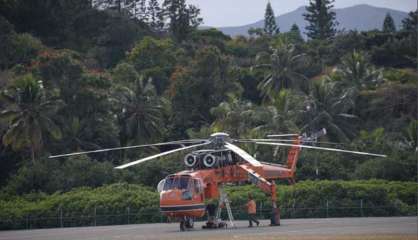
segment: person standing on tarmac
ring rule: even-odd
[[[249,226],[247,227],[253,227],[252,221],[253,222],[255,222],[259,227],[259,222],[256,217],[256,202],[254,201],[252,196],[250,192],[248,195],[248,201],[246,205],[248,214]]]
[[[216,225],[216,220],[215,218],[217,206],[216,205],[214,202],[215,201],[209,201],[206,207],[206,211],[208,216],[207,226],[211,227]]]

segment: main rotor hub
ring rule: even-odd
[[[226,142],[231,142],[231,138],[230,138],[229,134],[222,132],[219,132],[211,134],[209,139],[212,144],[216,147],[223,147]]]

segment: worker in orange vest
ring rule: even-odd
[[[255,222],[259,227],[259,222],[256,217],[256,202],[254,201],[252,196],[250,192],[248,195],[248,201],[246,205],[248,214],[249,226],[250,227],[252,227],[253,226],[252,222]]]

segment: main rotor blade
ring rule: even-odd
[[[266,136],[269,138],[282,137],[300,136],[299,135],[299,134],[271,134]]]
[[[193,145],[175,149],[168,151],[164,152],[154,155],[144,158],[116,167],[114,168],[118,169],[122,169],[141,163],[154,159],[160,157],[177,152],[202,146],[210,144],[210,143],[208,140],[207,142],[200,144]]]
[[[247,143],[264,142],[293,142],[296,140],[286,139],[238,139],[234,141],[240,143]],[[337,145],[343,145],[343,143],[331,142],[318,141],[308,140],[303,140],[302,138],[301,142],[314,143],[319,143]]]
[[[299,145],[283,143],[278,143],[260,142],[256,142],[256,144],[266,145],[281,146],[298,147],[303,148],[314,149],[330,151],[339,152],[349,153],[363,155],[367,155],[379,157],[387,157],[386,155],[378,154],[363,152],[346,150],[333,148],[318,147],[314,146],[304,145]]]
[[[172,145],[176,145],[189,144],[202,142],[207,140],[199,139],[193,139],[191,140],[183,140],[167,142],[151,144],[139,145],[121,147],[100,149],[88,151],[77,152],[65,154],[55,155],[49,156],[49,158],[55,158],[71,156],[87,154],[92,153],[109,152],[107,151],[122,150],[138,148],[147,147],[157,146]]]
[[[241,157],[246,161],[253,165],[253,166],[260,167],[263,165],[257,160],[245,151],[237,146],[230,143],[226,143],[225,146],[225,147],[229,149]]]

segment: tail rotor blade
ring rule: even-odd
[[[267,145],[279,146],[298,147],[302,148],[315,149],[329,151],[340,152],[356,154],[362,155],[366,155],[380,157],[387,157],[387,155],[370,153],[366,152],[354,151],[340,149],[332,148],[320,147],[305,145],[299,145],[283,143],[260,142],[256,142],[256,144]]]
[[[154,155],[144,158],[119,166],[115,168],[117,169],[123,169],[137,164],[141,163],[157,158],[174,153],[191,149],[210,144],[210,143],[208,140],[207,142],[200,144],[193,145],[179,148],[164,152]]]
[[[207,141],[204,139],[193,139],[189,140],[182,140],[176,141],[166,142],[151,144],[138,145],[121,147],[111,148],[100,149],[96,150],[86,151],[77,152],[65,154],[55,155],[49,156],[49,158],[55,158],[73,156],[86,154],[93,153],[98,153],[111,151],[118,150],[122,150],[139,148],[156,146],[173,145],[177,145],[190,144],[202,142]]]
[[[229,149],[241,157],[246,161],[253,165],[254,166],[259,167],[263,165],[257,160],[245,151],[237,146],[230,143],[226,143],[225,146],[225,147]]]

